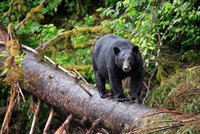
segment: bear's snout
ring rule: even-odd
[[[131,70],[131,64],[130,66],[129,62],[125,61],[123,64],[123,67],[122,68],[124,72],[130,72]]]

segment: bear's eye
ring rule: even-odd
[[[129,57],[128,60],[129,61],[133,61],[133,59]]]
[[[122,64],[123,64],[123,63],[125,60],[126,59],[121,58],[119,63]]]
[[[127,59],[132,66],[134,63],[134,59],[131,57],[127,58]]]

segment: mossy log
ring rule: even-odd
[[[84,42],[73,44],[74,49],[84,48],[94,45],[96,41],[95,39],[92,39],[86,42]]]
[[[72,70],[75,69],[79,71],[87,71],[92,69],[92,66],[90,65],[63,65],[64,68],[68,70]]]
[[[104,127],[109,128],[115,133],[119,133],[123,130],[125,126],[132,126],[134,123],[139,125],[139,121],[133,122],[134,118],[150,112],[150,113],[155,111],[155,109],[149,108],[142,105],[136,104],[131,104],[130,102],[122,103],[115,101],[111,99],[101,99],[97,90],[81,82],[77,83],[75,79],[66,74],[43,62],[39,62],[36,55],[28,51],[24,51],[26,54],[26,58],[23,62],[22,66],[24,70],[25,76],[24,90],[29,92],[43,101],[58,109],[67,113],[72,113],[76,117],[81,119],[86,116],[90,122],[94,122],[97,119],[101,118],[101,123]],[[92,95],[92,97],[87,94],[82,88],[82,87],[86,88]],[[4,47],[0,44],[0,50],[2,51]]]

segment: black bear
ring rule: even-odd
[[[98,90],[100,94],[101,98],[109,97],[108,96],[105,86],[106,80],[111,84],[111,92],[115,93],[114,94],[114,97],[119,101],[124,101],[128,100],[126,96],[124,94],[122,87],[122,80],[127,77],[131,76],[131,90],[132,96],[131,100],[138,102],[143,83],[143,63],[141,55],[139,51],[138,46],[134,46],[131,42],[121,37],[115,35],[109,34],[98,39],[94,47],[92,59],[92,61],[94,72],[96,79]]]

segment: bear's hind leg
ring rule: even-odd
[[[105,80],[97,70],[95,73],[97,86],[98,88],[98,90],[100,94],[101,98],[105,98],[109,96],[108,95],[106,91],[105,85],[106,81],[106,78]]]

